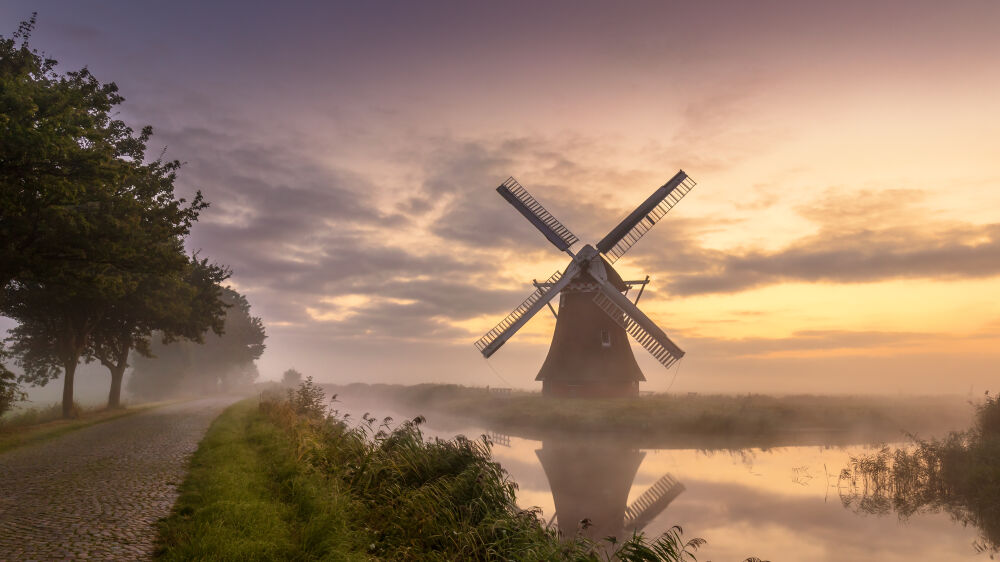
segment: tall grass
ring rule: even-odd
[[[191,461],[190,471],[180,489],[181,494],[171,515],[161,522],[157,558],[163,560],[230,560],[253,561],[334,559],[341,560],[366,560],[364,554],[355,554],[344,540],[350,533],[343,502],[326,488],[326,481],[296,461],[293,447],[284,431],[261,417],[256,400],[245,400],[228,408],[212,424]]]
[[[55,404],[44,407],[36,407],[20,408],[13,412],[8,412],[0,421],[0,452],[28,444],[49,439],[96,424],[131,415],[156,406],[163,403],[149,403],[125,409],[108,410],[103,407],[81,407],[74,402],[74,417],[69,419],[63,418],[61,405]]]
[[[331,495],[340,498],[352,531],[344,539],[350,542],[350,551],[385,560],[694,560],[694,552],[704,541],[697,539],[684,542],[679,527],[651,540],[640,534],[598,544],[580,536],[559,537],[556,531],[546,529],[536,511],[520,509],[516,503],[516,486],[491,458],[489,441],[463,438],[426,440],[420,430],[423,418],[419,417],[397,424],[390,418],[377,419],[366,414],[359,421],[337,413],[325,414],[322,393],[309,379],[298,388],[284,396],[271,394],[261,399],[260,412],[286,434],[296,460],[324,478]]]
[[[0,418],[0,431],[8,429],[25,427],[62,419],[62,406],[58,403],[53,403],[46,406],[29,406],[16,408]],[[84,408],[78,403],[74,401],[70,418],[77,418],[85,414],[100,411],[100,407],[92,407]]]
[[[973,525],[980,530],[980,538],[976,545],[977,550],[1000,554],[1000,398],[987,393],[984,401],[976,406],[974,426],[965,432],[953,432],[943,439],[931,440],[916,440],[912,448],[904,449],[883,448],[878,453],[851,458],[851,466],[841,472],[842,491],[841,498],[846,507],[863,512],[881,514],[895,512],[904,519],[918,513],[944,511],[960,522]]]

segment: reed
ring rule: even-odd
[[[981,531],[975,549],[993,554],[1000,553],[1000,398],[987,393],[984,401],[976,405],[973,425],[968,431],[950,433],[946,438],[929,440],[914,439],[913,446],[906,448],[882,448],[878,453],[851,458],[851,465],[840,472],[841,498],[845,506],[860,512],[883,514],[895,512],[902,520],[919,513],[944,511],[957,521],[974,526]]]

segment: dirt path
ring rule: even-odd
[[[15,449],[0,455],[0,560],[43,560],[66,559],[137,560],[150,558],[156,534],[155,522],[168,514],[177,496],[176,488],[183,479],[186,463],[211,422],[234,398],[212,398],[166,406],[81,429],[44,442]]]

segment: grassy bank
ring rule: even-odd
[[[392,426],[390,420],[365,417],[354,426],[344,419],[326,416],[323,391],[306,383],[289,399],[268,398],[259,404],[246,400],[226,410],[212,425],[196,453],[173,514],[162,523],[159,558],[171,560],[210,559],[242,560],[309,559],[366,560],[600,560],[615,556],[623,560],[694,560],[690,553],[700,542],[683,543],[678,529],[651,541],[638,536],[616,544],[595,544],[579,537],[560,537],[544,527],[534,512],[517,508],[514,485],[491,459],[487,443],[465,439],[424,441],[419,429],[419,419]]]
[[[161,524],[159,557],[166,560],[294,560],[324,558],[365,559],[354,553],[352,541],[345,541],[347,525],[343,508],[333,495],[324,493],[325,481],[298,462],[295,449],[280,428],[263,418],[256,399],[248,399],[231,406],[214,421],[192,459],[189,474],[181,488],[181,494],[172,515]]]
[[[402,410],[427,414],[433,412],[482,424],[493,430],[529,437],[538,437],[555,432],[631,435],[643,446],[668,446],[687,443],[692,438],[701,446],[716,438],[721,446],[734,439],[739,443],[792,444],[808,434],[822,436],[824,443],[835,442],[837,437],[899,439],[904,433],[930,433],[967,426],[971,415],[969,405],[959,398],[850,396],[684,395],[659,394],[629,399],[565,399],[543,398],[539,393],[519,392],[498,395],[483,388],[428,384],[410,386],[354,384],[327,388],[348,400],[390,403]]]
[[[977,406],[974,425],[968,431],[951,433],[946,439],[917,440],[913,448],[905,449],[884,448],[877,454],[853,458],[851,467],[843,469],[841,477],[842,500],[846,506],[862,512],[884,514],[894,511],[903,519],[917,513],[945,511],[956,520],[979,529],[980,539],[975,546],[977,550],[995,555],[1000,553],[1000,397],[987,395],[985,400]]]
[[[96,424],[131,415],[170,403],[171,402],[156,402],[141,404],[120,409],[109,410],[102,407],[86,408],[76,408],[77,416],[71,419],[63,419],[61,405],[56,404],[48,408],[29,408],[6,416],[0,423],[0,453],[13,448],[49,439]]]

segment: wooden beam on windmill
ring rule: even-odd
[[[532,282],[536,289],[540,289],[547,288],[551,286],[551,284],[542,285],[533,278]],[[546,304],[552,313],[554,318],[558,319],[558,314],[549,300]]]

